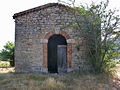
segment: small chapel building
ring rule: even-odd
[[[86,70],[91,68],[88,61],[89,61],[89,57],[88,48],[86,44],[87,40],[83,39],[77,39],[77,36],[75,36],[75,31],[71,24],[75,23],[74,19],[75,19],[73,14],[71,11],[71,9],[66,6],[62,4],[56,3],[49,3],[45,5],[44,5],[34,8],[24,11],[14,14],[13,18],[15,19],[15,66],[16,72],[24,72],[51,73],[64,73],[69,72],[73,70],[79,69]],[[76,47],[77,43],[78,40],[80,41],[80,46],[78,51]],[[78,53],[79,52],[79,58],[77,58]]]

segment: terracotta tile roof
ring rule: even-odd
[[[13,16],[13,20],[14,19],[19,16],[29,13],[37,11],[43,9],[54,6],[58,6],[67,7],[65,5],[57,3],[50,3],[40,6],[30,9],[17,13],[16,12]]]

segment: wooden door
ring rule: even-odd
[[[67,72],[67,49],[66,45],[58,45],[57,48],[57,53],[58,67],[58,73],[63,73]]]

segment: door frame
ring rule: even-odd
[[[44,38],[44,39],[41,40],[41,41],[43,44],[43,66],[44,68],[48,68],[48,41],[51,36],[56,35],[62,35],[64,38],[65,36],[65,38],[67,42],[67,67],[68,69],[72,67],[72,44],[75,43],[75,40],[70,38],[70,37],[66,32],[62,31],[57,32],[53,31],[52,31],[48,33],[47,33]]]
[[[67,46],[67,42],[65,38],[66,37],[61,36],[63,35],[58,35],[54,34],[56,35],[51,36],[48,41],[48,72],[53,73],[59,73],[58,67],[59,69],[61,64],[62,65],[62,64],[58,63],[59,61],[59,60],[61,61],[64,60],[62,58],[64,57],[62,56],[64,55],[59,53],[59,52],[57,51],[62,49],[62,48],[63,47],[59,48],[57,47],[60,46],[65,46],[66,47]],[[64,50],[65,50],[63,53],[65,52],[64,56],[65,55],[64,59],[68,59],[67,58],[67,49],[63,49]],[[66,61],[68,60],[65,60],[65,65],[64,63],[63,66],[64,64],[66,68],[67,66],[67,65]],[[60,55],[63,55],[61,56],[60,58]],[[63,60],[60,60],[60,59],[61,58],[61,59]],[[62,68],[64,67],[61,67],[61,69]]]

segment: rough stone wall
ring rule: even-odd
[[[77,68],[83,69],[87,69],[89,68],[89,64],[87,62],[89,58],[88,57],[88,52],[86,46],[86,42],[88,42],[88,41],[81,39],[83,38],[80,39],[81,45],[79,53],[81,57],[79,58],[77,58],[78,51],[76,47],[78,38],[76,36],[75,38],[75,33],[76,33],[73,27],[69,25],[75,23],[74,20],[75,19],[73,13],[71,13],[71,10],[64,7],[57,6],[53,6],[48,8],[47,8],[37,11],[28,13],[24,15],[19,16],[16,18],[15,19],[15,63],[16,71],[19,72],[47,72],[47,68],[43,66],[43,59],[44,61],[43,52],[43,46],[44,42],[48,42],[44,40],[45,35],[48,33],[53,31],[57,33],[57,32],[62,31],[66,32],[70,37],[72,40],[73,38],[72,45],[72,57],[71,55],[72,61],[72,67],[69,69],[79,69]]]

